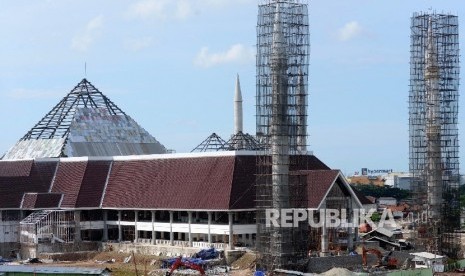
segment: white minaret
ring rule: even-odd
[[[439,220],[442,203],[442,195],[443,191],[442,187],[441,144],[440,104],[439,93],[439,86],[440,76],[437,58],[437,54],[431,18],[429,18],[427,34],[427,47],[425,53],[425,72],[426,120],[426,140],[427,150],[426,154],[427,160],[426,168],[428,209],[428,214],[430,218]]]
[[[235,90],[234,105],[234,134],[236,134],[240,132],[243,132],[243,118],[242,99],[241,90],[240,86],[239,75],[237,75],[236,82]]]

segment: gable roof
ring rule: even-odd
[[[82,157],[64,158],[29,161],[31,169],[27,171],[24,160],[10,161],[0,161],[0,172],[4,171],[6,176],[0,175],[0,208],[26,209],[49,208],[71,209],[80,208],[91,209],[102,208],[148,209],[221,210],[234,210],[255,209],[255,176],[257,172],[256,164],[257,160],[256,152],[236,152],[225,151],[221,152],[182,154],[170,154],[114,157],[110,158],[92,157],[94,158]],[[291,156],[291,170],[318,169],[322,175],[328,167],[316,157],[312,155]],[[26,176],[8,177],[10,168],[15,170],[15,163],[21,168],[14,173]],[[300,162],[292,161],[293,158],[299,158]]]
[[[351,186],[352,189],[357,197],[363,206],[364,205],[373,205],[374,203],[367,197],[355,187]]]
[[[16,209],[20,208],[24,193],[46,193],[49,191],[58,162],[58,160],[50,160],[46,161],[36,160],[30,164],[30,170],[22,168],[22,173],[18,176],[11,176],[7,172],[6,176],[0,176],[0,209]],[[24,166],[24,161],[0,161],[0,171],[7,171],[13,167],[16,162],[19,167]]]
[[[299,171],[291,173],[297,175],[306,175],[307,181],[308,207],[312,209],[320,209],[325,199],[333,187],[336,183],[340,183],[350,194],[354,199],[361,209],[362,205],[352,188],[347,182],[339,170],[307,170],[305,171]]]

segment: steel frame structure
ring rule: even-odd
[[[225,145],[227,145],[227,142],[218,135],[215,133],[213,133],[209,136],[192,150],[190,151],[193,152],[201,152],[218,151],[225,150]]]
[[[426,215],[426,220],[417,219],[416,224],[417,233],[416,238],[417,246],[434,253],[446,254],[452,257],[457,256],[458,244],[452,240],[454,230],[460,228],[460,209],[458,189],[460,180],[459,169],[458,119],[459,79],[459,53],[458,20],[457,16],[449,14],[439,14],[434,13],[414,13],[411,19],[409,116],[409,169],[412,175],[411,187],[414,201],[419,211]]]
[[[258,255],[257,266],[270,272],[278,268],[303,270],[308,250],[308,222],[290,228],[276,227],[267,222],[266,212],[270,209],[278,211],[289,208],[306,208],[308,200],[305,193],[306,177],[290,177],[289,173],[293,168],[308,169],[307,156],[307,96],[309,53],[309,39],[308,6],[306,1],[284,0],[260,1],[258,8],[256,78],[256,135],[263,148],[257,155],[256,196],[257,218],[257,245]]]
[[[65,138],[67,135],[75,113],[77,107],[102,108],[107,109],[110,115],[126,115],[120,108],[104,95],[87,80],[84,78],[81,82],[76,85],[71,91],[24,136],[20,140],[44,139]]]

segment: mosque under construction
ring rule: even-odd
[[[238,75],[234,92],[234,133],[226,140],[213,132],[189,153],[172,153],[85,78],[81,81],[12,147],[0,159],[0,255],[18,249],[23,257],[35,257],[44,252],[83,250],[96,250],[102,243],[121,244],[125,242],[159,250],[183,250],[189,248],[214,247],[233,251],[236,247],[254,248],[257,253],[257,268],[269,271],[279,269],[308,270],[309,251],[324,257],[334,248],[340,251],[353,249],[359,238],[357,225],[349,223],[332,228],[326,226],[326,209],[343,210],[354,223],[356,209],[363,209],[366,199],[351,187],[341,172],[330,168],[308,150],[307,115],[310,40],[307,2],[299,0],[261,0],[258,6],[256,71],[256,134],[250,134],[243,130],[242,92]],[[409,97],[410,169],[412,173],[413,200],[427,215],[427,221],[416,220],[416,243],[427,251],[437,254],[458,255],[458,242],[454,232],[459,228],[460,205],[458,191],[459,172],[457,127],[459,64],[457,16],[424,13],[412,16],[410,93]],[[289,228],[270,225],[268,215],[270,210],[300,209],[313,210],[322,223],[320,228],[311,227],[305,220]]]

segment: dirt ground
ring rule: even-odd
[[[124,263],[125,258],[133,254],[113,252],[88,252],[80,254],[66,254],[43,256],[49,259],[40,259],[45,262],[36,265],[59,266],[87,267],[98,268],[107,268],[112,271],[112,275],[119,276],[137,276],[158,276],[165,275],[166,270],[160,270],[161,261],[163,257],[135,254],[128,263]],[[231,264],[232,269],[229,273],[215,274],[213,275],[222,275],[245,276],[253,275],[255,263],[255,254],[251,253],[247,253],[236,261]],[[176,272],[172,275],[200,275],[195,271],[189,274],[188,271],[181,271],[177,273]]]

